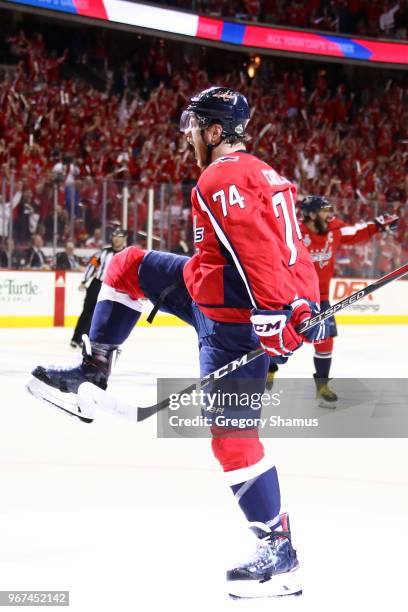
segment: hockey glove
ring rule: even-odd
[[[252,309],[251,320],[255,332],[259,338],[261,347],[267,352],[270,357],[275,357],[279,356],[288,357],[303,344],[303,338],[296,332],[290,321],[292,314],[292,310],[288,307],[282,310],[274,310],[276,311]]]
[[[306,320],[319,314],[320,312],[320,306],[315,302],[302,298],[298,298],[291,303],[292,313],[291,323],[295,328]],[[304,332],[301,336],[305,341],[310,343],[323,340],[329,336],[329,328],[330,326],[328,320],[325,320]]]
[[[390,214],[386,212],[384,215],[380,215],[375,218],[375,222],[380,232],[387,232],[389,233],[395,231],[397,228],[399,220],[399,216]]]
[[[272,357],[288,357],[303,344],[303,340],[310,342],[320,341],[329,336],[329,322],[326,320],[311,328],[306,330],[304,334],[299,335],[295,328],[306,320],[320,313],[320,308],[317,303],[304,299],[297,299],[292,302],[290,306],[282,310],[271,311],[254,309],[251,314],[251,321],[254,327],[254,331],[259,336],[261,347]]]

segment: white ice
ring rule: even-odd
[[[243,518],[212,456],[209,440],[157,439],[154,418],[138,425],[102,414],[89,426],[33,399],[23,389],[33,365],[70,361],[75,354],[67,347],[71,329],[2,330],[0,334],[2,350],[0,357],[0,590],[70,590],[71,610],[79,612],[174,610],[275,610],[330,611],[358,610],[407,611],[408,452],[406,439],[265,439],[266,451],[274,458],[279,469],[284,508],[290,511],[294,540],[302,566],[304,594],[301,598],[260,601],[231,601],[225,596],[223,575],[232,561],[243,559],[254,548]],[[138,328],[127,343],[112,380],[111,391],[126,400],[143,405],[155,402],[155,379],[159,376],[197,376],[197,354],[194,333],[188,328]],[[335,346],[333,376],[406,377],[408,326],[343,326]],[[309,376],[312,371],[312,347],[304,347],[285,368],[286,376]]]

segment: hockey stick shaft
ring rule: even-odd
[[[377,280],[365,287],[306,321],[295,329],[300,334],[308,330],[359,300],[387,284],[403,276],[408,273],[408,261],[406,264]],[[266,352],[262,349],[256,349],[232,361],[202,378],[197,384],[193,384],[181,391],[180,394],[189,394],[195,389],[200,389],[224,377],[256,359]],[[155,405],[143,408],[137,408],[137,420],[142,421],[160,411],[168,407],[169,403],[168,397]]]
[[[395,270],[377,280],[341,301],[331,306],[314,317],[310,318],[301,325],[296,328],[296,331],[301,334],[340,311],[366,296],[370,294],[389,283],[400,278],[408,273],[408,261],[407,263]]]
[[[295,329],[299,334],[313,327],[380,288],[408,273],[408,262],[402,266],[365,287],[306,321]],[[88,387],[92,387],[93,400],[96,405],[109,412],[140,422],[169,407],[170,397],[166,398],[152,406],[138,407],[123,403],[111,397],[96,386],[85,383]],[[198,383],[194,383],[182,390],[179,394],[188,394],[195,390],[198,390],[224,377],[256,359],[266,352],[262,349],[256,349],[232,361],[202,378]]]

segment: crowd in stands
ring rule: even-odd
[[[209,16],[287,26],[297,28],[305,28],[324,31],[345,33],[361,36],[396,38],[406,40],[408,36],[408,4],[406,0],[389,0],[385,2],[380,0],[310,0],[306,2],[301,0],[162,0],[160,4],[179,9],[198,12]]]
[[[348,76],[337,67],[271,58],[250,58],[223,51],[221,63],[219,51],[197,47],[180,53],[180,44],[144,38],[129,56],[119,67],[105,66],[105,85],[99,89],[83,78],[79,80],[72,51],[50,52],[40,32],[28,35],[21,31],[6,40],[15,62],[0,81],[0,265],[13,249],[6,239],[12,218],[14,240],[24,252],[23,266],[33,265],[29,253],[42,251],[42,243],[52,245],[55,225],[60,248],[72,240],[76,247],[98,248],[101,240],[102,210],[104,215],[104,232],[121,224],[124,197],[128,203],[129,240],[144,245],[149,187],[155,189],[155,244],[183,254],[193,252],[189,193],[199,176],[193,153],[177,129],[180,114],[190,94],[215,84],[227,85],[246,93],[255,112],[248,128],[251,136],[248,148],[298,185],[299,199],[312,192],[330,197],[338,215],[350,224],[371,219],[378,213],[391,212],[402,216],[397,236],[342,254],[338,265],[348,273],[391,267],[408,258],[408,148],[407,80],[401,72],[386,78],[380,70],[356,68],[353,88]],[[247,63],[256,63],[255,78],[248,78]],[[39,255],[41,268],[53,263]],[[89,60],[81,56],[82,67]]]

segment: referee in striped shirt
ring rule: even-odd
[[[92,256],[85,271],[84,276],[79,288],[81,290],[86,290],[86,294],[82,312],[79,318],[69,345],[73,348],[77,348],[82,347],[82,334],[89,334],[92,318],[100,290],[106,270],[111,260],[115,254],[126,248],[127,233],[124,229],[118,228],[113,231],[111,240],[112,244]]]

